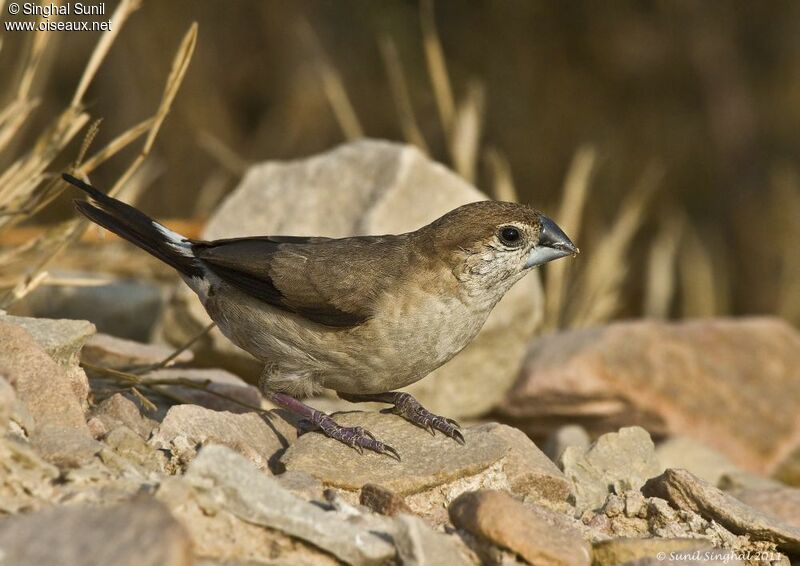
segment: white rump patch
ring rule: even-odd
[[[167,244],[180,254],[187,257],[194,257],[190,245],[185,237],[171,230],[157,222],[153,221],[152,224],[157,231],[165,237]]]

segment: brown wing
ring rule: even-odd
[[[401,243],[404,236],[373,236],[338,239],[289,237],[260,237],[198,242],[194,244],[195,256],[223,280],[244,292],[275,307],[298,314],[316,323],[336,327],[352,327],[363,323],[373,315],[375,303],[382,291],[390,287],[403,274],[408,263],[408,255]]]

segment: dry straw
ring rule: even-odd
[[[0,232],[29,217],[61,193],[64,188],[57,171],[48,170],[67,146],[88,123],[90,118],[83,108],[85,94],[126,21],[139,6],[138,0],[122,0],[112,16],[113,29],[102,34],[86,65],[70,103],[38,137],[32,146],[18,157],[4,160],[10,163],[0,174]],[[140,170],[170,109],[193,54],[197,35],[197,25],[193,23],[179,46],[158,108],[154,116],[122,133],[86,161],[81,161],[97,131],[97,123],[86,132],[79,156],[72,168],[74,174],[84,177],[142,136],[147,135],[141,150],[112,186],[110,194],[117,194],[135,176],[140,177]],[[6,289],[0,289],[0,308],[5,308],[26,295],[47,279],[46,266],[68,245],[80,237],[86,227],[86,221],[73,219],[56,226],[29,243],[0,255],[0,279]],[[0,111],[0,151],[7,149],[10,141],[18,135],[37,105],[32,95],[32,88],[51,34],[37,32],[31,44],[23,67],[11,89],[11,102]]]

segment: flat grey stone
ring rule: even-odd
[[[455,535],[447,535],[436,532],[420,518],[409,514],[401,514],[395,519],[396,525],[393,535],[399,561],[404,566],[472,566],[474,563],[466,546]]]
[[[142,278],[130,279],[121,279],[116,275],[92,272],[55,269],[50,274],[63,278],[78,278],[99,283],[94,285],[43,285],[13,306],[14,313],[30,317],[58,319],[87,320],[95,324],[99,331],[124,338],[142,341],[147,341],[162,310],[166,293],[162,286]]]
[[[191,550],[189,540],[184,531],[161,503],[148,499],[139,499],[127,503],[103,508],[76,505],[50,508],[42,511],[14,516],[0,521],[0,554],[5,564],[17,566],[40,566],[50,564],[65,566],[106,565],[125,566],[191,566]]]
[[[270,420],[261,414],[253,412],[238,414],[222,411],[215,411],[194,405],[177,405],[172,407],[149,441],[155,448],[167,450],[184,466],[195,457],[198,448],[207,444],[222,444],[238,452],[262,470],[269,470],[271,460],[279,455],[293,441],[297,431],[275,414]]]
[[[236,413],[246,413],[254,411],[251,407],[262,407],[262,396],[256,387],[243,381],[239,376],[224,370],[215,368],[168,368],[150,372],[142,376],[143,381],[187,379],[192,382],[207,384],[208,391],[182,385],[162,385],[162,389],[189,403],[218,411],[226,411]],[[225,397],[233,398],[234,401]]]
[[[355,412],[335,415],[336,422],[346,426],[362,426],[393,447],[400,453],[402,461],[367,451],[361,454],[349,447],[318,432],[310,432],[300,437],[287,451],[281,459],[287,470],[302,470],[317,477],[324,485],[356,493],[368,484],[377,484],[403,497],[412,510],[426,516],[443,512],[447,505],[462,492],[481,487],[507,489],[526,499],[565,506],[570,493],[569,483],[551,461],[520,431],[507,426],[491,423],[464,429],[465,446],[441,434],[435,436],[395,415],[372,412]]]
[[[173,354],[174,348],[156,344],[143,343],[114,336],[108,334],[98,333],[88,339],[81,352],[80,357],[82,362],[98,366],[118,369],[133,366],[145,366],[159,363]],[[191,351],[187,350],[182,352],[174,359],[173,364],[183,364],[191,362],[194,356]]]
[[[250,523],[281,531],[286,534],[306,541],[349,564],[359,565],[382,564],[392,561],[395,554],[394,546],[367,528],[360,528],[351,524],[338,513],[324,511],[319,507],[303,500],[283,488],[277,480],[261,472],[250,462],[241,455],[226,447],[218,445],[210,445],[203,448],[189,467],[184,480],[197,489],[207,494],[209,502],[219,508],[229,512]]]

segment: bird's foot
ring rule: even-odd
[[[344,427],[340,425],[330,416],[284,393],[266,391],[268,398],[275,404],[303,417],[300,423],[301,428],[311,427],[320,430],[327,436],[343,443],[362,453],[364,449],[387,455],[400,461],[399,453],[392,447],[376,439],[374,435],[362,427]]]
[[[353,448],[363,454],[364,449],[370,450],[394,458],[401,462],[400,454],[392,447],[380,441],[370,432],[362,427],[344,427],[335,422],[333,418],[325,414],[320,412],[319,415],[315,415],[312,421],[325,435],[341,442]]]
[[[381,413],[391,413],[396,414],[417,425],[428,430],[433,436],[437,430],[461,444],[464,445],[465,441],[459,425],[455,420],[443,417],[432,413],[423,407],[414,397],[407,393],[393,393],[394,397],[392,401],[394,406],[390,408],[382,410]]]

